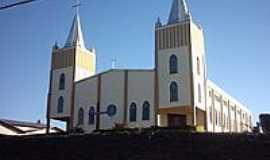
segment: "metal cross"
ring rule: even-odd
[[[80,0],[75,0],[75,5],[71,6],[76,9],[76,10],[77,15],[79,11],[79,7],[81,6],[81,4]]]
[[[116,69],[116,59],[114,59],[116,58],[112,59],[112,69]]]

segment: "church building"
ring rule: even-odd
[[[191,126],[200,128],[205,131],[210,132],[244,132],[251,131],[252,123],[252,113],[246,106],[242,104],[208,79],[207,74],[203,28],[198,24],[194,22],[191,13],[186,4],[185,0],[173,0],[168,22],[164,24],[158,19],[155,25],[155,66],[151,69],[113,69],[100,73],[96,73],[96,53],[95,49],[90,49],[85,46],[79,14],[77,12],[74,18],[73,23],[66,42],[62,48],[55,44],[52,51],[47,111],[47,125],[49,129],[51,119],[66,122],[68,131],[78,127],[83,129],[87,134],[97,130],[113,129],[118,127],[125,128],[148,128],[153,126],[166,127],[172,127]]]

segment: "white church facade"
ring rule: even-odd
[[[56,45],[53,47],[51,65],[47,112],[48,128],[51,119],[65,121],[68,129],[79,127],[88,133],[101,129],[112,129],[117,127],[130,128],[146,128],[154,126],[167,127],[174,127],[189,126],[200,127],[209,132],[240,132],[251,131],[252,123],[252,114],[247,107],[239,102],[209,80],[208,81],[205,53],[205,48],[203,31],[202,27],[194,22],[190,12],[184,0],[173,0],[170,16],[167,23],[163,24],[158,20],[155,26],[155,64],[154,69],[123,70],[117,69],[110,70],[100,73],[96,73],[96,56],[95,49],[86,49],[81,28],[80,17],[76,14],[65,46],[61,48]]]

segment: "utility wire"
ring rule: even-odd
[[[31,3],[35,1],[38,1],[36,0],[25,0],[20,2],[19,2],[7,5],[3,6],[0,6],[0,10],[3,10],[18,6],[25,4]]]

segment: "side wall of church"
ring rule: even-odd
[[[194,99],[194,106],[195,106],[200,109],[200,110],[205,111],[205,106],[206,102],[205,98],[206,86],[206,67],[205,62],[206,64],[205,57],[204,38],[203,32],[202,28],[193,22],[190,23],[191,44],[191,48],[192,64],[193,83]]]
[[[115,114],[112,118],[106,114],[104,114],[100,115],[100,129],[111,129],[117,124],[122,124],[124,119],[124,99],[125,93],[124,95],[125,89],[125,75],[124,71],[112,71],[105,74],[101,75],[101,88],[100,111],[102,112],[106,111],[108,106],[111,105],[115,105],[117,109],[116,116]]]
[[[75,91],[75,96],[74,119],[73,123],[74,122],[73,126],[78,126],[78,113],[80,108],[83,108],[85,117],[83,125],[81,127],[85,129],[87,132],[91,132],[96,129],[96,117],[95,115],[95,120],[93,124],[89,124],[88,119],[88,118],[90,107],[94,107],[94,110],[97,111],[97,107],[98,97],[97,93],[98,89],[98,77],[94,77],[90,79],[88,79],[86,80],[76,84]]]
[[[148,70],[150,71],[128,71],[128,95],[127,93],[128,99],[128,103],[127,115],[128,127],[133,128],[151,127],[155,124],[154,109],[155,111],[154,100],[154,71]],[[137,107],[137,114],[136,121],[134,122],[130,122],[129,119],[129,108],[132,103],[135,103]],[[147,101],[150,105],[150,115],[149,120],[143,120],[143,104]]]
[[[207,81],[207,98],[208,96],[207,103],[208,110],[207,114],[207,118],[208,126],[207,130],[213,132],[240,132],[251,131],[252,123],[252,114],[247,108],[247,107],[242,104],[229,95],[220,88],[210,81]]]
[[[99,129],[113,129],[117,125],[126,127],[131,128],[136,128],[149,127],[154,125],[154,70],[146,70],[142,71],[138,70],[112,70],[97,75],[85,80],[76,83],[75,96],[74,122],[74,126],[78,126],[83,128],[87,132],[91,132],[95,130],[98,122]],[[88,120],[90,107],[94,107],[96,113],[98,111],[97,104],[100,103],[99,111],[103,113],[99,117],[99,122],[97,121],[95,115],[95,124],[90,124]],[[150,105],[150,114],[149,120],[142,120],[143,104],[144,102],[148,102]],[[136,103],[136,121],[130,122],[129,111],[131,103]],[[115,105],[117,110],[115,115],[111,116],[105,113],[109,105]],[[78,125],[79,119],[79,111],[82,107],[84,111],[84,120],[83,124]]]

